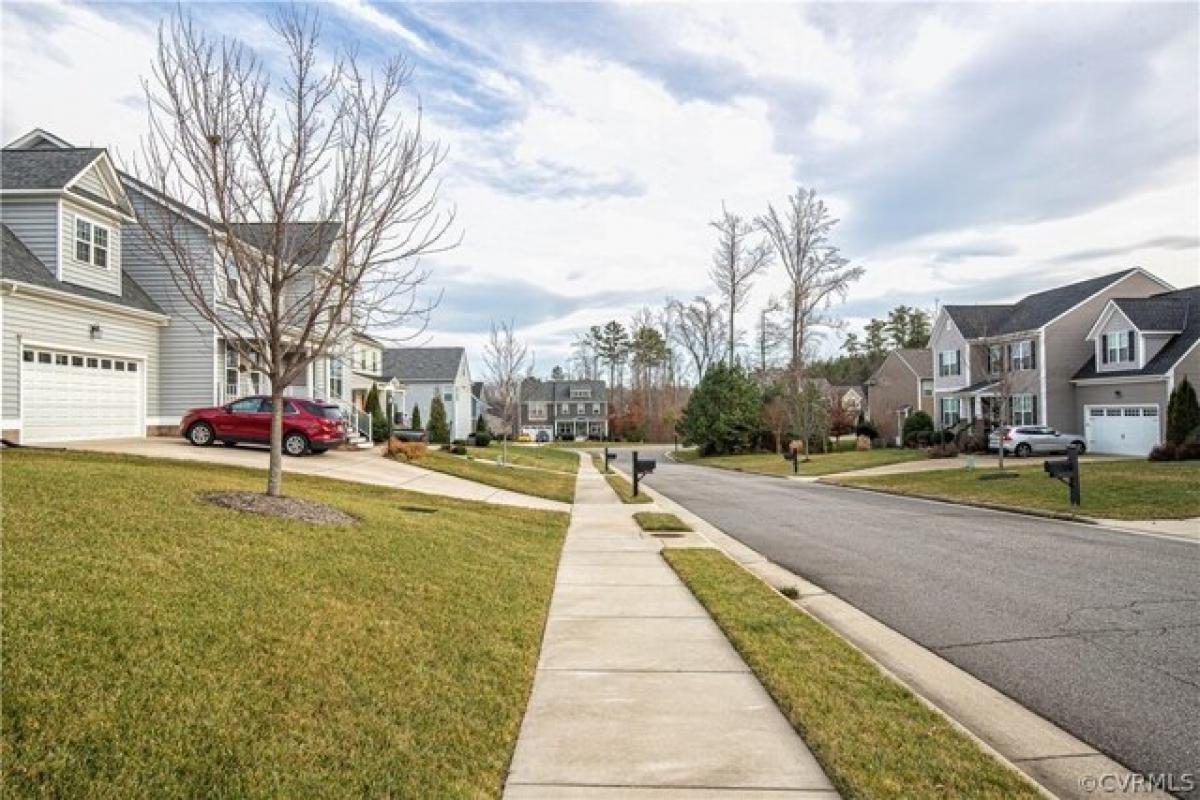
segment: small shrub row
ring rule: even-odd
[[[940,443],[930,447],[928,453],[930,458],[951,458],[956,457],[959,453],[959,449],[954,443]]]
[[[416,441],[407,441],[394,437],[390,437],[387,444],[387,455],[406,462],[417,461],[426,456],[428,451],[427,443]]]
[[[1168,442],[1153,448],[1149,454],[1149,461],[1173,461],[1200,460],[1200,441],[1187,441],[1179,445]]]

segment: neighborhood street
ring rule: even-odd
[[[1194,543],[1114,532],[1102,528],[668,462],[664,450],[647,448],[640,456],[658,458],[658,470],[646,480],[649,485],[776,562],[847,601],[1001,691],[1134,770],[1149,773],[1194,774],[1200,758],[1200,585],[1197,581],[1200,552]]]

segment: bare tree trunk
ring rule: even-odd
[[[282,390],[273,386],[271,394],[272,411],[270,433],[270,447],[267,495],[274,497],[282,496],[282,420],[284,404]]]

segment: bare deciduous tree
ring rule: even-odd
[[[862,277],[864,270],[860,267],[851,267],[837,247],[830,243],[830,233],[838,222],[813,190],[800,187],[788,200],[782,213],[770,204],[766,213],[756,219],[756,223],[766,234],[789,277],[790,285],[786,300],[790,318],[789,342],[790,346],[790,368],[797,380],[802,371],[813,328],[827,323],[822,314],[835,297],[844,297],[851,283]]]
[[[724,346],[725,335],[723,308],[704,297],[696,297],[692,302],[686,304],[676,300],[668,301],[668,307],[675,318],[673,330],[677,342],[691,357],[698,381],[702,378],[709,365],[715,361]]]
[[[522,381],[531,373],[533,365],[527,346],[516,337],[513,321],[491,324],[489,339],[484,351],[484,364],[493,397],[500,406],[502,415],[509,433],[515,432],[519,424],[519,394]]]
[[[722,215],[709,224],[718,232],[718,241],[713,253],[709,274],[723,299],[728,316],[727,325],[728,344],[726,357],[729,364],[734,363],[737,338],[736,315],[744,306],[754,278],[771,264],[772,254],[770,245],[766,241],[750,242],[755,230],[754,224],[740,216],[729,211],[722,202]]]
[[[418,257],[454,246],[447,238],[454,214],[438,212],[435,173],[445,154],[422,134],[419,109],[410,124],[400,109],[412,70],[402,55],[388,59],[378,71],[364,71],[351,52],[327,59],[321,54],[319,16],[291,6],[275,15],[272,26],[286,53],[286,65],[277,79],[257,54],[233,38],[204,34],[182,10],[160,28],[152,77],[144,82],[149,108],[149,129],[133,166],[144,195],[140,227],[151,253],[163,261],[189,305],[239,354],[253,360],[269,381],[273,409],[267,494],[281,494],[282,397],[316,359],[334,354],[354,326],[412,327],[423,323],[432,305],[418,296],[429,277]],[[213,245],[197,248],[197,230]]]
[[[772,364],[777,350],[787,339],[787,331],[778,318],[783,309],[783,305],[778,298],[771,297],[759,312],[759,318],[755,333],[755,354],[757,358],[759,371],[765,373]]]

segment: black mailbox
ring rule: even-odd
[[[783,458],[792,463],[794,474],[798,474],[799,456],[799,452],[797,448],[789,446],[783,453]]]
[[[617,458],[617,454],[609,451],[607,445],[604,449],[604,473],[606,474],[610,472],[609,467],[609,463]]]
[[[1079,506],[1081,502],[1079,465],[1078,458],[1079,452],[1076,447],[1070,446],[1067,452],[1067,459],[1049,460],[1044,461],[1044,472],[1050,477],[1061,481],[1068,486],[1071,505]]]
[[[639,492],[639,480],[642,475],[652,473],[655,469],[656,465],[656,461],[652,459],[639,459],[637,451],[633,451],[632,460],[633,495],[637,496]]]

